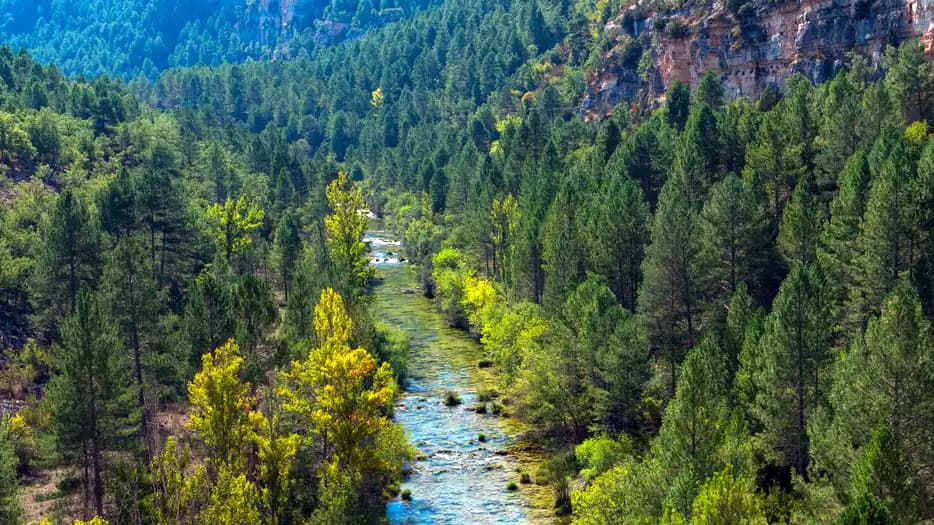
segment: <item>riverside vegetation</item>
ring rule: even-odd
[[[877,65],[854,56],[832,81],[816,86],[799,75],[757,100],[727,100],[715,75],[707,73],[694,89],[672,85],[664,99],[620,108],[599,123],[578,117],[585,70],[602,52],[597,28],[618,3],[565,0],[451,0],[303,59],[171,69],[129,85],[106,77],[69,79],[23,52],[0,49],[0,393],[26,403],[0,422],[0,522],[210,524],[379,523],[414,452],[391,414],[408,369],[408,349],[398,328],[375,322],[364,208],[384,217],[403,238],[402,254],[448,324],[479,338],[502,395],[488,409],[521,420],[549,456],[528,478],[550,489],[555,513],[579,525],[619,523],[917,523],[934,518],[934,343],[930,325],[934,307],[934,69],[916,42],[888,49]]]

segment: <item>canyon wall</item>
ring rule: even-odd
[[[618,104],[635,102],[640,94],[653,101],[661,97],[673,82],[679,81],[695,85],[708,69],[721,75],[724,91],[731,98],[742,96],[757,98],[769,85],[780,91],[789,75],[798,72],[816,82],[828,81],[845,63],[849,52],[857,52],[877,63],[887,45],[917,38],[922,42],[928,55],[934,58],[934,0],[799,0],[760,7],[746,6],[743,20],[719,4],[673,12],[647,12],[634,3],[603,27],[613,47],[604,54],[601,67],[589,73],[582,109],[586,118],[600,118]],[[632,60],[633,47],[646,50],[640,61]]]

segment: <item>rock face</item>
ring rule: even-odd
[[[731,98],[742,96],[757,98],[768,85],[780,90],[790,75],[798,71],[815,82],[827,81],[844,65],[851,51],[864,55],[874,62],[879,60],[886,45],[919,38],[929,56],[934,56],[934,0],[801,0],[757,6],[758,2],[748,4],[740,10],[742,17],[717,4],[670,12],[645,11],[638,4],[632,4],[607,23],[603,30],[615,45],[604,55],[603,65],[589,73],[582,109],[587,118],[600,118],[619,103],[636,101],[640,93],[650,101],[660,98],[674,81],[695,84],[709,69],[721,75],[724,91]],[[633,60],[633,49],[644,48],[648,56]]]

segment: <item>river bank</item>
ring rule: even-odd
[[[399,262],[395,253],[400,248],[385,233],[370,232],[373,259],[380,283],[376,288],[376,319],[406,330],[412,347],[409,363],[409,379],[406,390],[397,402],[395,418],[406,430],[418,453],[418,459],[413,463],[401,490],[411,493],[410,502],[398,497],[387,505],[387,517],[391,523],[409,525],[432,524],[547,524],[554,522],[550,488],[523,482],[522,472],[532,476],[542,456],[519,441],[524,428],[518,420],[491,413],[494,400],[485,403],[488,412],[479,414],[476,409],[499,384],[494,370],[477,366],[484,357],[482,346],[466,333],[449,327],[431,301],[414,292],[416,279],[413,267]],[[456,406],[444,406],[447,392],[455,393],[462,402]]]

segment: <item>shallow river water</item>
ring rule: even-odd
[[[490,414],[478,414],[468,409],[474,406],[478,390],[488,383],[477,365],[483,354],[479,344],[463,332],[449,328],[430,302],[419,293],[411,293],[416,279],[412,268],[396,259],[398,245],[382,232],[368,232],[373,260],[382,283],[376,288],[378,320],[403,328],[408,334],[412,348],[409,364],[409,380],[405,392],[397,402],[395,418],[405,429],[419,456],[401,488],[411,492],[411,502],[396,498],[386,506],[389,523],[405,525],[436,524],[524,524],[543,523],[525,491],[540,490],[530,485],[521,485],[519,491],[507,491],[507,483],[519,481],[519,461],[504,452],[514,441],[503,418]],[[444,395],[447,390],[456,391],[464,402],[459,407],[444,406]]]

